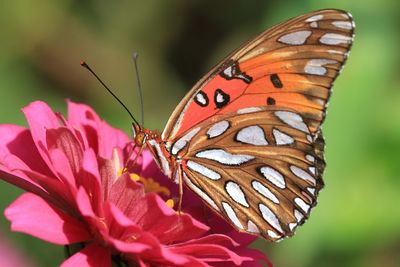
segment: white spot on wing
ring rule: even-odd
[[[214,138],[221,135],[222,134],[228,129],[230,125],[229,122],[224,120],[214,124],[215,125],[211,126],[207,132],[208,137],[210,138]]]
[[[248,220],[247,229],[247,231],[253,233],[258,233],[256,234],[260,233],[260,231],[256,225],[250,220]]]
[[[309,205],[305,203],[302,199],[297,197],[297,198],[294,199],[295,203],[306,213],[309,211],[310,207]]]
[[[279,199],[265,186],[261,183],[255,180],[253,181],[252,182],[252,187],[259,193],[273,202],[277,204],[279,204]]]
[[[315,162],[315,157],[309,154],[308,153],[305,157],[308,161],[313,162]]]
[[[311,31],[305,31],[299,31],[286,34],[282,36],[278,39],[278,41],[285,44],[294,45],[301,45],[305,43],[307,39],[312,33]]]
[[[294,139],[290,136],[289,135],[282,132],[277,129],[274,128],[273,130],[273,134],[277,145],[283,145],[292,144],[294,141]]]
[[[292,165],[291,164],[290,169],[294,175],[295,174],[298,177],[306,181],[308,181],[312,183],[314,185],[316,185],[316,181],[314,177],[312,177],[309,173],[302,169],[294,165]]]
[[[202,105],[206,105],[207,103],[207,101],[204,96],[200,91],[195,97],[196,97],[197,102],[201,103]]]
[[[227,203],[226,202],[222,202],[222,205],[228,217],[238,228],[243,229],[244,229],[242,224],[241,223],[232,207]]]
[[[317,28],[318,27],[318,23],[314,21],[315,22],[311,22],[310,25],[312,28]]]
[[[330,45],[349,44],[351,43],[352,39],[353,38],[345,35],[334,33],[326,33],[320,38],[320,42],[324,44]]]
[[[219,92],[217,92],[216,98],[216,102],[218,103],[222,103],[226,100],[225,99],[224,95]]]
[[[273,227],[273,228],[281,233],[283,233],[283,231],[281,227],[278,219],[274,213],[265,205],[261,203],[259,205],[259,209],[265,221]]]
[[[307,125],[304,122],[302,118],[299,114],[289,111],[277,111],[276,110],[275,115],[285,123],[294,128],[302,131],[306,133],[310,133],[309,132]]]
[[[255,145],[268,145],[268,143],[266,139],[265,140],[265,135],[263,130],[264,129],[259,126],[250,126],[242,129],[237,133],[236,140],[241,142],[243,143]]]
[[[313,22],[321,20],[323,17],[323,15],[319,14],[320,15],[316,15],[312,16],[305,20],[307,22]]]
[[[232,181],[228,181],[225,186],[225,188],[229,196],[236,202],[246,207],[250,207],[246,199],[246,197],[244,193],[238,184]]]
[[[316,168],[314,167],[310,167],[308,168],[310,172],[314,175],[316,174]]]
[[[173,144],[171,152],[173,156],[174,155],[175,155],[186,146],[189,141],[199,132],[200,128],[201,127],[196,127],[198,128],[195,128],[190,131],[178,140]]]
[[[188,187],[192,190],[204,200],[212,207],[216,210],[219,211],[219,209],[215,202],[201,189],[199,187],[192,183],[190,179],[184,173],[184,178],[183,176],[184,181]]]
[[[339,63],[335,60],[327,59],[312,59],[308,61],[304,69],[305,72],[309,74],[318,75],[320,75],[321,76],[326,74],[327,73],[327,69],[322,65],[329,64],[334,64]]]
[[[226,70],[225,68],[223,72],[226,76],[231,77],[233,76],[232,70],[232,66],[227,67]]]
[[[209,150],[204,150],[197,153],[196,157],[208,159],[219,162],[220,163],[228,165],[240,165],[254,159],[254,156],[238,154],[232,154],[227,152],[222,149],[207,149]]]
[[[349,21],[333,21],[332,23],[335,27],[343,29],[350,30],[353,28],[353,24]]]
[[[315,193],[315,188],[309,187],[307,187],[307,189],[314,197]]]
[[[219,180],[221,177],[222,176],[218,173],[200,164],[190,160],[188,160],[186,164],[188,168],[207,177],[212,180]]]
[[[284,189],[286,186],[285,181],[283,175],[276,170],[270,167],[266,166],[261,168],[260,167],[260,171],[267,180],[276,186],[282,189]]]
[[[303,219],[304,215],[299,211],[295,209],[294,211],[294,215],[297,221],[298,222],[299,222]]]
[[[288,224],[290,231],[294,231],[293,230],[297,225],[297,223],[289,223],[289,226]]]
[[[274,239],[282,237],[273,231],[269,230],[267,230],[267,232],[268,236],[269,236]]]
[[[262,110],[261,108],[257,107],[249,107],[247,108],[240,109],[236,112],[239,114],[244,114],[257,112]]]

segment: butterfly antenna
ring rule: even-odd
[[[139,93],[140,100],[141,114],[141,120],[142,124],[140,125],[144,126],[144,104],[142,91],[141,84],[138,67],[138,56],[139,56],[137,52],[134,52],[132,56],[132,57],[134,64],[137,80],[138,89]]]
[[[101,84],[122,106],[128,113],[134,122],[135,124],[140,125],[131,112],[126,106],[112,91],[98,76],[85,61],[81,61],[80,65],[90,71],[91,73]]]

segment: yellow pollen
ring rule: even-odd
[[[172,209],[174,207],[174,203],[175,204],[173,199],[169,199],[166,201],[166,205],[170,208]]]
[[[137,182],[142,180],[140,176],[135,173],[130,173],[130,177],[133,181]]]

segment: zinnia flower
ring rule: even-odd
[[[112,262],[124,263],[128,266],[262,266],[259,261],[267,261],[263,254],[247,247],[252,238],[216,233],[215,229],[210,233],[206,217],[197,216],[202,222],[195,219],[187,212],[179,214],[171,208],[171,189],[158,183],[164,177],[153,162],[147,150],[137,159],[135,167],[127,171],[125,164],[132,146],[127,135],[121,131],[113,128],[99,118],[93,110],[85,105],[68,102],[68,119],[52,111],[44,102],[34,102],[23,109],[29,125],[29,129],[14,125],[0,125],[0,179],[4,180],[28,191],[21,196],[5,210],[5,215],[11,222],[12,230],[26,233],[46,241],[75,248],[76,252],[63,262],[61,266],[112,266]]]

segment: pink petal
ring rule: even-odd
[[[223,246],[211,244],[195,244],[193,245],[187,245],[179,247],[172,247],[170,250],[176,253],[183,254],[191,255],[193,257],[198,258],[206,262],[225,262],[227,261],[232,262],[237,265],[241,265],[244,261],[252,261],[252,258],[244,256],[241,256],[235,253],[231,250]]]
[[[75,103],[71,101],[68,101],[68,119],[71,124],[75,125],[80,126],[86,134],[86,136],[92,148],[96,150],[101,157],[110,158],[112,154],[112,149],[115,147],[124,147],[130,140],[128,136],[122,131],[114,128],[99,118],[93,109],[86,105],[82,104]]]
[[[75,266],[84,267],[112,267],[111,256],[111,251],[107,248],[101,246],[95,243],[89,245],[79,252],[78,252],[73,255],[68,259],[61,264],[60,267],[77,267]]]
[[[15,156],[25,163],[30,168],[34,170],[48,175],[51,173],[44,161],[42,159],[33,141],[31,134],[29,130],[23,127],[15,125],[0,125],[0,162],[4,160],[2,159],[10,154]]]
[[[203,235],[209,228],[205,225],[197,221],[187,214],[178,215],[174,210],[166,206],[165,202],[156,194],[151,193],[146,195],[145,204],[138,205],[131,207],[130,213],[128,213],[128,217],[136,219],[135,223],[145,230],[150,232],[158,238],[163,243],[167,243],[193,239]]]
[[[70,197],[64,193],[67,193],[60,182],[60,181],[52,177],[49,177],[40,173],[38,173],[32,170],[27,166],[18,158],[12,155],[5,158],[0,166],[0,179],[17,186],[25,190],[36,194],[44,199],[49,202],[57,206],[62,209],[68,208],[71,205],[68,205]]]
[[[101,235],[104,239],[108,238],[108,230],[107,226],[104,221],[104,218],[100,218],[95,212],[92,205],[91,201],[87,193],[83,187],[80,187],[77,194],[76,199],[79,210],[82,216],[90,227],[92,229],[97,231],[97,234]]]
[[[76,182],[78,186],[83,186],[88,194],[91,195],[91,200],[94,211],[97,215],[103,217],[103,213],[102,209],[103,205],[102,193],[99,169],[97,159],[92,149],[87,149],[89,150],[84,151],[82,167],[80,174],[76,178]]]
[[[72,217],[62,212],[52,205],[49,204],[41,198],[31,193],[25,193],[12,203],[5,211],[6,218],[11,221],[11,230],[26,233],[46,241],[62,245],[85,241],[90,239],[91,235],[87,232],[86,227],[83,223]]]
[[[72,196],[75,196],[77,189],[76,180],[75,182],[75,177],[78,174],[74,174],[72,170],[68,160],[66,156],[61,150],[57,149],[53,149],[49,151],[51,161],[53,162],[53,167],[54,169],[57,173],[58,177],[61,181],[59,182],[64,186],[64,190],[66,190],[72,193]]]
[[[59,122],[55,114],[47,104],[41,101],[36,101],[31,103],[22,110],[28,122],[29,126],[32,136],[32,138],[37,148],[39,153],[47,165],[51,170],[51,163],[48,157],[47,149],[46,144],[46,132],[48,129],[52,129],[60,127]]]
[[[143,210],[146,207],[138,207],[140,206],[139,202],[144,195],[143,187],[139,184],[133,181],[127,173],[122,174],[112,185],[109,193],[108,200],[109,201],[114,204],[123,212],[129,217],[134,217],[130,215],[130,211],[138,208]]]
[[[62,151],[65,155],[66,159],[65,163],[69,163],[71,169],[74,174],[80,173],[79,172],[81,165],[83,153],[83,150],[80,144],[73,134],[69,129],[61,127],[56,129],[50,129],[46,131],[46,144],[49,151],[54,149],[58,149]]]

